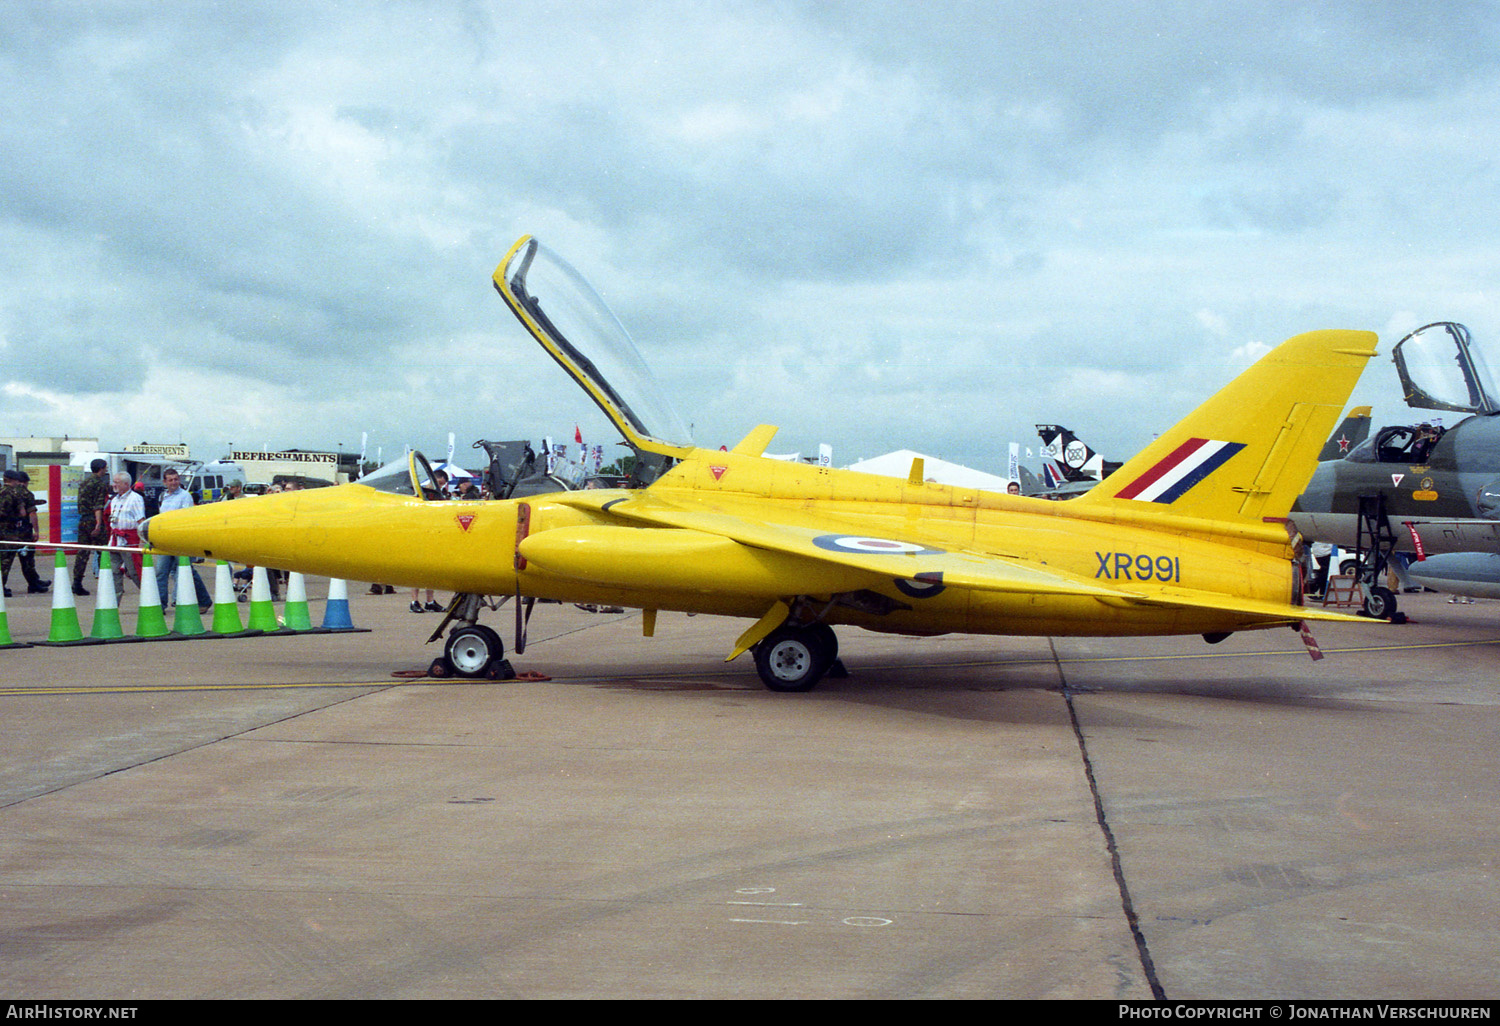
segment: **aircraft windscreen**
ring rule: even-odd
[[[368,486],[376,490],[393,494],[413,496],[417,494],[412,468],[412,454],[408,454],[383,466],[359,479],[357,483]]]
[[[1481,353],[1473,347],[1469,331],[1462,325],[1450,322],[1440,322],[1422,327],[1405,337],[1392,351],[1405,388],[1407,405],[1417,408],[1483,413],[1499,410],[1490,374]]]
[[[552,354],[570,373],[581,377],[592,398],[612,420],[625,422],[639,435],[677,447],[691,446],[690,433],[666,399],[625,328],[589,283],[572,267],[534,239],[528,239],[513,252],[503,273],[508,289],[559,351]]]

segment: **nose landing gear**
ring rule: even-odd
[[[435,678],[457,677],[473,679],[508,680],[516,677],[511,665],[504,657],[504,646],[498,632],[477,622],[478,611],[485,599],[474,595],[460,595],[455,597],[447,615],[428,640],[434,642],[454,619],[463,622],[449,632],[443,656],[433,659],[427,674]]]

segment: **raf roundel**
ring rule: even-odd
[[[828,534],[819,536],[813,539],[814,544],[826,550],[874,555],[933,555],[942,554],[943,550],[927,547],[913,543],[875,537]]]

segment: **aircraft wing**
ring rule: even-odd
[[[1266,623],[1283,623],[1301,619],[1342,621],[1359,619],[1317,607],[1301,607],[1183,589],[1167,589],[1150,593],[1103,585],[1089,579],[989,553],[945,550],[914,537],[899,539],[863,535],[822,515],[802,523],[773,522],[646,495],[607,503],[601,508],[613,515],[658,527],[670,527],[728,538],[743,545],[834,564],[892,578],[918,589],[927,582],[982,591],[1085,596],[1110,604],[1144,604],[1224,611],[1255,617]]]
[[[859,533],[856,525],[841,525],[823,515],[803,523],[773,522],[646,496],[606,504],[603,509],[613,515],[659,527],[681,528],[728,538],[741,544],[908,581],[939,580],[946,586],[1005,592],[1084,595],[1117,599],[1127,594],[1069,574],[1059,573],[990,554],[945,550],[914,538],[873,537]]]

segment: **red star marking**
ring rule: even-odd
[[[1348,452],[1350,441],[1347,437],[1341,435],[1337,441],[1341,452]]]

